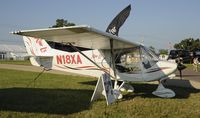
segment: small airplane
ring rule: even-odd
[[[90,76],[96,77],[100,77],[104,74],[108,75],[110,79],[114,81],[114,87],[111,86],[112,90],[114,90],[115,99],[121,99],[122,97],[121,91],[126,90],[130,92],[134,92],[134,88],[128,83],[133,82],[142,82],[159,81],[158,88],[152,93],[155,95],[160,97],[169,98],[174,97],[175,93],[171,90],[166,88],[162,85],[162,81],[172,75],[176,70],[178,64],[170,62],[160,60],[151,50],[144,46],[138,43],[132,42],[117,36],[119,28],[123,24],[125,20],[128,16],[130,11],[130,5],[123,10],[123,11],[119,13],[111,23],[108,28],[106,32],[101,31],[89,26],[85,25],[65,27],[55,28],[40,29],[30,30],[25,30],[13,32],[11,33],[14,34],[23,36],[23,38],[27,51],[30,56],[30,60],[32,65],[37,66],[41,66],[48,69],[53,69],[73,73]]]

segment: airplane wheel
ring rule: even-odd
[[[122,99],[123,97],[123,96],[119,90],[114,89],[113,92],[115,99]]]

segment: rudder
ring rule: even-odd
[[[53,55],[51,53],[51,48],[44,39],[37,38],[31,37],[23,36],[24,43],[28,54],[30,55],[30,61],[32,65],[37,66],[41,66],[46,68],[50,68],[52,67]]]
[[[24,43],[27,51],[30,56],[51,56],[51,52],[50,54],[51,48],[44,39],[37,38],[31,37],[23,36]]]

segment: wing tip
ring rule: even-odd
[[[11,31],[13,32],[9,32],[9,34],[20,34],[22,32],[20,31]]]

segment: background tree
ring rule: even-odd
[[[168,54],[168,50],[166,49],[160,49],[159,52],[159,54],[163,55],[167,55]]]
[[[181,42],[174,45],[174,48],[177,49],[182,49],[191,51],[195,51],[200,50],[200,40],[198,39],[194,40],[196,39],[190,38],[188,38],[181,41]]]
[[[61,19],[57,19],[56,22],[56,24],[51,27],[53,28],[60,27],[71,26],[75,26],[75,24],[67,21],[68,20]]]

